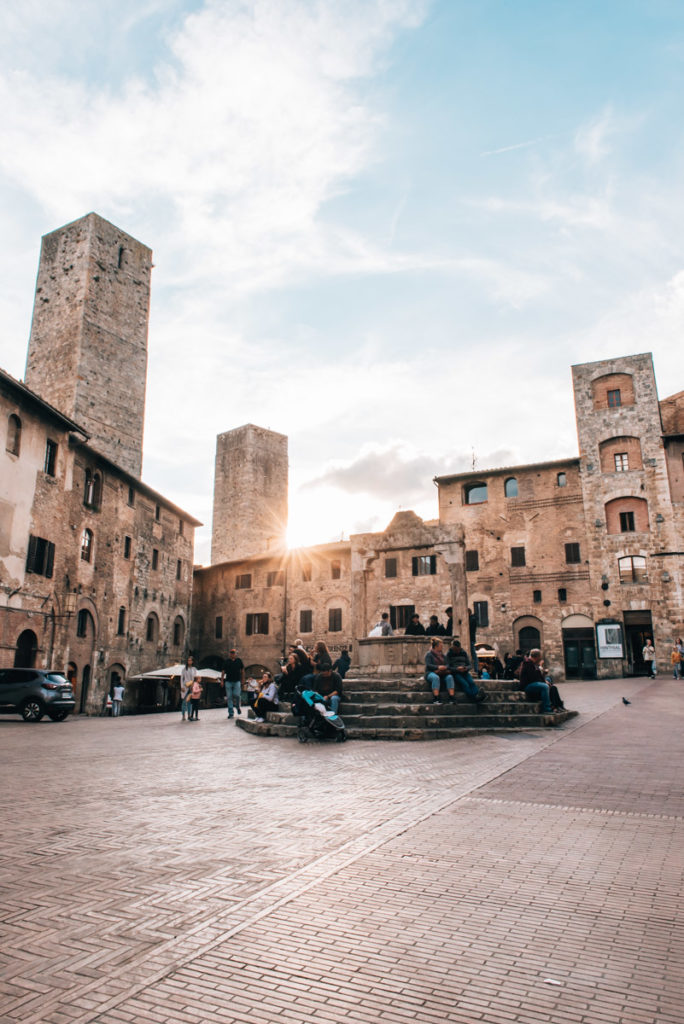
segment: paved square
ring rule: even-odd
[[[558,729],[426,743],[363,742],[301,746],[293,741],[253,737],[235,728],[222,711],[205,712],[196,726],[170,716],[88,719],[30,726],[17,719],[0,718],[3,765],[1,1021],[27,1024],[265,1022],[552,1022],[562,1024],[682,1024],[684,1020],[684,912],[681,901],[684,854],[684,685],[663,679],[564,684],[563,697],[582,714]]]

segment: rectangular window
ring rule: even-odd
[[[411,605],[395,606],[390,605],[389,609],[390,619],[390,623],[393,629],[405,629],[410,623],[412,617],[415,612],[415,606]]]
[[[178,531],[180,537],[184,535],[184,521],[181,519],[179,519],[179,527]]]
[[[342,609],[338,608],[331,608],[329,611],[329,621],[328,628],[329,632],[340,632],[342,629]]]
[[[422,556],[414,556],[412,559],[412,576],[436,575],[436,555],[424,555]]]
[[[161,513],[160,505],[156,505],[155,508],[155,521],[160,521],[160,517]]]
[[[267,572],[267,587],[282,586],[284,585],[284,570],[277,570]]]
[[[246,616],[246,635],[268,635],[269,629],[269,617],[268,613],[248,613]]]
[[[157,571],[159,563],[159,553],[158,549],[153,549],[152,554],[152,569]]]
[[[311,563],[304,563],[302,566],[302,582],[310,582],[312,579],[312,567]]]
[[[215,639],[222,639],[223,633],[223,616],[216,616],[215,623]]]
[[[629,468],[628,453],[614,453],[615,471],[620,472],[628,471]]]
[[[558,600],[561,604],[567,602],[567,588],[558,588]]]
[[[620,583],[644,583],[648,582],[648,576],[645,557],[641,556],[626,556],[618,559],[619,573]]]
[[[180,559],[177,560],[176,571],[176,580],[180,581],[181,580],[182,568],[182,563]]]
[[[575,542],[565,544],[565,556],[566,564],[577,564],[581,562],[580,548],[580,544]]]
[[[125,607],[120,607],[118,615],[117,632],[118,636],[124,635],[125,631],[125,613],[126,615]]]
[[[132,541],[130,536],[124,536],[124,548],[123,553],[125,559],[130,559],[131,555],[131,549]]]
[[[488,610],[488,602],[484,601],[475,601],[473,607],[473,609],[476,621],[478,627],[488,627],[489,623]]]
[[[614,390],[608,390],[607,394],[608,406],[612,408],[621,406],[621,393],[619,388]]]
[[[511,547],[511,567],[523,567],[526,565],[525,552],[525,546]]]
[[[533,603],[542,603],[542,594],[541,590],[533,590]]]
[[[306,610],[300,610],[299,627],[301,633],[309,633],[313,632],[313,611],[308,609]]]
[[[51,579],[53,575],[54,562],[55,544],[45,539],[30,535],[26,568],[26,572],[44,576]]]
[[[465,571],[479,571],[479,554],[477,550],[466,550],[465,555]]]
[[[385,578],[397,578],[397,560],[394,556],[390,558],[386,558],[384,564],[384,572]]]
[[[563,487],[567,486],[567,478],[566,473],[562,472],[557,474],[557,487]]]
[[[56,473],[56,466],[58,446],[57,443],[50,439],[47,439],[46,444],[44,467],[44,472],[51,477],[55,477]]]
[[[252,578],[251,573],[246,573],[237,575],[235,581],[235,589],[250,589],[252,585]]]
[[[128,505],[134,508],[135,502],[135,491],[133,487],[129,485],[128,492]]]
[[[635,516],[633,511],[628,511],[624,512],[620,512],[619,515],[620,528],[621,532],[635,532]]]
[[[334,580],[339,580],[341,577],[341,562],[338,560],[333,560],[331,563],[331,578]]]

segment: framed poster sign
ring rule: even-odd
[[[620,623],[614,623],[596,624],[598,658],[624,658],[624,647],[622,627]]]

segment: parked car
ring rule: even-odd
[[[60,673],[53,671],[29,668],[0,669],[0,714],[21,714],[25,721],[39,722],[46,713],[53,721],[62,721],[75,709],[74,695],[70,682]]]

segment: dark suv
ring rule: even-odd
[[[62,721],[74,710],[75,704],[71,683],[59,672],[28,668],[0,669],[0,714],[21,714],[25,721],[38,722],[46,714],[54,721]]]

